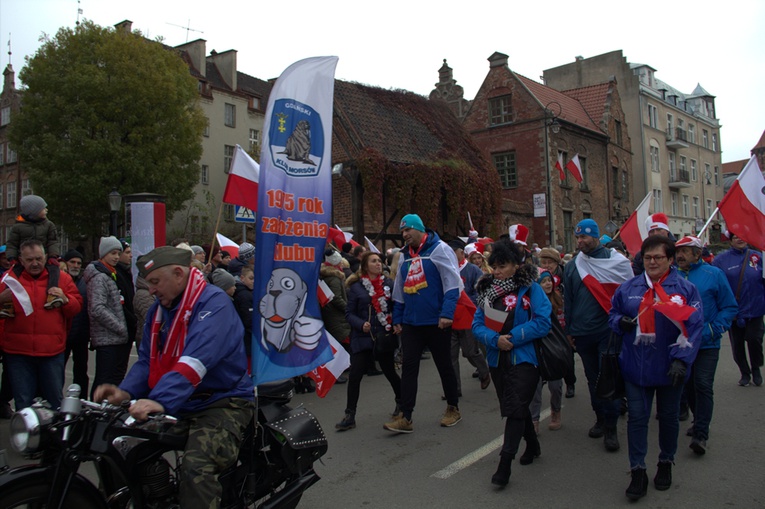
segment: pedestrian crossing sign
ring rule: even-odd
[[[255,215],[253,211],[245,207],[239,206],[237,204],[236,209],[235,218],[235,222],[251,223],[255,223]]]

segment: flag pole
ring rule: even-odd
[[[706,223],[697,235],[698,238],[700,239],[707,228],[716,215],[719,211],[719,207],[717,207],[710,216]]]
[[[222,208],[224,204],[222,200],[219,207],[218,214],[214,231],[213,238],[208,256],[208,259],[206,264],[210,264],[212,258],[215,245],[217,241],[217,234],[219,226],[222,213]]]

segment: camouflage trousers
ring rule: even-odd
[[[184,509],[219,509],[222,490],[218,477],[224,470],[235,464],[243,437],[244,431],[253,418],[255,406],[254,402],[239,398],[227,398],[216,402],[203,411],[186,416],[174,426],[172,432],[180,434],[189,433],[181,467],[180,492],[180,506]]]

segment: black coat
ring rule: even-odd
[[[351,327],[351,349],[352,353],[356,353],[373,349],[374,345],[371,334],[383,331],[384,327],[379,322],[371,305],[371,297],[358,277],[354,275],[349,281],[350,285],[347,292],[348,300],[346,311],[346,318]],[[393,281],[387,277],[384,277],[384,286],[388,286],[392,295],[393,285]],[[363,332],[363,324],[368,321],[372,325],[372,330],[368,333]],[[392,313],[393,305],[392,296],[388,301],[388,312]]]
[[[252,340],[253,306],[253,292],[240,282],[236,282],[233,298],[234,304],[237,312],[244,326],[244,334],[243,338],[245,350],[248,357],[251,357]]]

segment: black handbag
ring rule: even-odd
[[[558,380],[564,378],[570,371],[573,368],[572,363],[573,357],[571,347],[554,313],[551,319],[551,328],[548,334],[544,337],[535,340],[534,344],[541,378],[546,381]]]
[[[624,381],[622,377],[618,359],[621,347],[621,337],[612,331],[611,333],[606,351],[600,354],[600,370],[596,381],[595,392],[596,397],[608,400],[614,400],[622,398],[625,394]]]
[[[399,347],[399,338],[392,330],[378,329],[376,332],[374,327],[369,331],[374,343],[374,355],[394,352]],[[371,305],[369,311],[369,323],[372,324],[372,319],[373,315]]]

